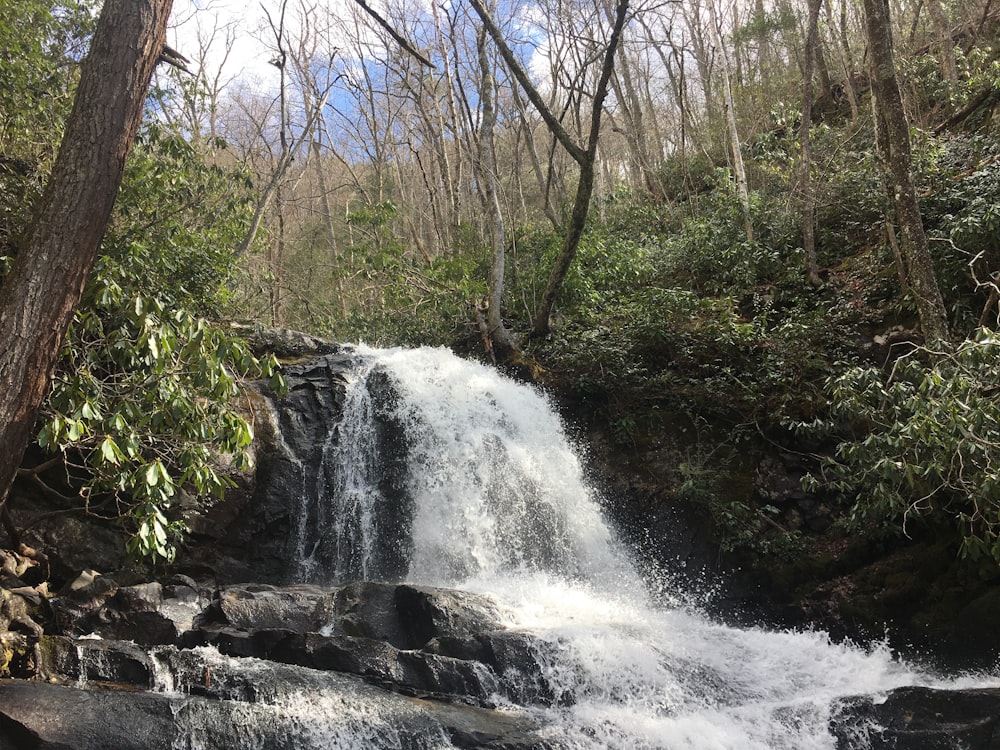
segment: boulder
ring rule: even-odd
[[[54,614],[53,630],[59,634],[77,636],[96,636],[111,640],[124,640],[146,645],[178,644],[191,629],[208,604],[208,600],[185,582],[165,586],[157,582],[142,583],[129,586],[121,586],[113,579],[92,571],[85,571],[63,588],[60,596],[51,600],[49,604]]]
[[[327,624],[332,606],[332,596],[330,591],[307,585],[297,585],[280,588],[267,585],[251,585],[242,587],[231,587],[221,591],[206,616],[217,620],[238,629],[250,630],[285,629],[297,632],[317,632]]]
[[[836,737],[839,750],[850,750],[861,747],[879,750],[953,750],[960,747],[978,750],[1000,750],[1000,688],[956,690],[947,690],[924,687],[904,687],[891,691],[882,701],[866,696],[848,699],[835,709],[831,722],[831,730]]]
[[[372,683],[403,694],[494,706],[496,695],[550,704],[554,699],[538,660],[543,646],[528,634],[505,631],[497,605],[487,597],[434,587],[361,582],[328,590],[306,585],[287,586],[249,585],[224,588],[184,642],[188,646],[209,645],[230,656],[255,658],[316,669],[357,675]]]
[[[40,658],[39,670],[41,675],[60,681],[70,680],[81,684],[93,682],[145,689],[153,688],[155,667],[152,658],[146,650],[132,642],[97,639],[81,639],[75,640],[61,636],[49,636],[42,639],[39,645]]]
[[[68,685],[0,679],[0,750],[89,750],[102,748],[154,750],[196,746],[204,750],[241,750],[248,747],[264,747],[275,750],[304,750],[333,747],[384,748],[441,746],[446,738],[457,748],[503,750],[544,750],[555,746],[540,739],[537,726],[526,716],[465,705],[452,705],[386,691],[351,676],[253,660],[228,659],[213,652],[166,647],[156,652],[157,675],[164,692],[134,690],[139,684],[117,685],[78,682]],[[134,654],[126,644],[103,644],[111,662],[127,663]]]

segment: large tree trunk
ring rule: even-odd
[[[121,181],[125,160],[137,132],[148,87],[165,39],[166,23],[173,0],[105,0],[89,53],[83,64],[79,86],[56,161],[28,234],[11,272],[0,288],[0,427],[0,504],[4,500],[34,430],[36,419],[69,326],[94,263]]]
[[[897,218],[902,236],[902,249],[908,271],[910,285],[916,300],[923,333],[928,343],[947,340],[949,335],[946,312],[934,271],[931,257],[919,210],[912,173],[912,159],[909,138],[909,129],[895,72],[888,0],[864,0],[864,4],[872,72],[872,84],[876,99],[876,106],[883,123],[884,153],[892,183]]]

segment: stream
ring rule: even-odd
[[[343,423],[330,433],[324,453],[327,465],[313,499],[320,522],[300,525],[300,579],[324,584],[382,576],[378,561],[406,557],[405,581],[486,594],[498,603],[508,628],[528,632],[550,647],[542,649],[545,678],[556,694],[551,706],[507,705],[508,710],[534,714],[548,738],[567,748],[658,748],[794,750],[833,748],[830,716],[839,699],[860,694],[877,695],[906,684],[956,688],[999,684],[996,679],[977,676],[945,678],[927,674],[894,658],[887,648],[835,644],[823,632],[773,632],[724,626],[702,616],[676,583],[658,581],[656,602],[602,517],[599,498],[585,480],[581,460],[551,404],[541,392],[441,349],[376,350],[359,347],[359,370],[348,387]],[[405,534],[380,535],[380,457],[371,454],[378,443],[370,383],[372,372],[384,372],[392,386],[391,422],[406,435],[404,490],[410,504]]]
[[[0,750],[739,750],[983,750],[1000,747],[1000,680],[996,674],[936,674],[897,658],[888,647],[835,642],[825,633],[734,627],[712,619],[684,577],[659,564],[655,575],[640,567],[603,517],[602,498],[586,479],[585,460],[545,393],[443,349],[379,350],[357,345],[289,368],[291,391],[269,402],[274,422],[257,470],[256,494],[209,548],[202,581],[180,574],[134,584],[93,573],[49,602],[61,629],[42,638],[34,653],[42,679],[0,680]]]

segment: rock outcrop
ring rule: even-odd
[[[33,671],[48,681],[0,680],[0,748],[168,748],[194,737],[204,748],[240,748],[247,733],[270,748],[324,746],[335,738],[355,737],[366,720],[397,734],[402,747],[424,747],[429,737],[446,738],[454,747],[517,750],[549,747],[530,718],[498,709],[514,700],[549,698],[537,657],[542,647],[526,634],[505,630],[495,604],[490,599],[448,589],[363,582],[339,587],[244,585],[211,592],[180,576],[165,585],[155,582],[122,586],[106,576],[85,576],[50,603],[62,634],[40,637]],[[315,723],[303,737],[303,711]],[[315,701],[336,705],[336,711],[320,710]]]
[[[953,750],[958,747],[974,750],[1000,750],[1000,688],[987,689],[945,690],[923,687],[905,687],[894,690],[881,701],[865,696],[846,701],[838,707],[831,721],[831,728],[837,739],[839,750],[866,748],[872,750]]]

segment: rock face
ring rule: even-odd
[[[42,637],[37,650],[37,672],[56,685],[18,680],[0,681],[0,748],[170,748],[192,742],[209,749],[245,748],[249,736],[256,747],[441,747],[517,749],[556,747],[542,740],[534,723],[523,715],[496,710],[510,699],[544,700],[548,694],[538,659],[541,646],[525,634],[504,630],[497,608],[489,599],[447,589],[363,582],[339,587],[245,585],[209,592],[188,580],[120,586],[107,577],[96,576],[51,601],[65,635]],[[367,742],[365,733],[378,730],[381,739]]]
[[[188,563],[210,569],[226,580],[284,582],[290,579],[289,560],[295,559],[296,532],[298,525],[294,504],[315,486],[323,448],[331,428],[339,422],[346,384],[352,369],[352,357],[342,354],[332,354],[285,368],[288,391],[284,398],[265,401],[263,407],[268,413],[257,417],[257,431],[263,445],[258,453],[253,496],[236,514],[235,521],[227,527],[205,530],[204,536],[215,536],[216,545],[196,545],[196,552]]]
[[[319,673],[291,682],[296,676],[276,667],[256,676],[257,681],[227,682],[229,674],[217,664],[203,667],[203,674],[221,675],[218,681],[209,681],[201,694],[138,692],[107,687],[82,687],[0,679],[0,750],[168,750],[179,747],[197,747],[203,750],[232,750],[248,747],[288,750],[336,747],[364,748],[387,747],[423,748],[450,747],[490,750],[542,750],[548,747],[531,729],[530,722],[517,716],[462,706],[452,706],[390,694],[339,675]],[[267,684],[294,685],[299,694],[266,691]],[[369,706],[377,706],[377,712],[368,713]]]
[[[953,750],[958,747],[978,750],[1000,750],[1000,689],[940,690],[923,687],[906,687],[892,691],[884,701],[874,701],[869,697],[860,697],[846,702],[838,708],[831,722],[831,729],[837,738],[839,750],[866,748],[873,750]]]
[[[387,378],[377,370],[368,375],[368,388],[373,394],[369,408],[374,418],[376,449],[382,457],[377,485],[385,501],[375,509],[380,547],[370,552],[364,571],[357,549],[340,550],[328,528],[341,519],[329,518],[330,504],[323,495],[338,481],[328,458],[345,441],[355,439],[342,424],[347,390],[364,357],[346,349],[284,368],[289,391],[282,397],[264,395],[262,409],[268,413],[257,417],[257,429],[262,445],[258,452],[253,495],[234,510],[218,506],[213,513],[221,520],[217,528],[202,522],[196,528],[199,538],[192,554],[182,562],[190,571],[211,570],[224,581],[254,581],[278,584],[309,579],[311,571],[343,570],[342,580],[369,578],[400,580],[405,574],[408,557],[409,519],[405,489],[405,444],[400,427],[389,417],[394,396]]]

